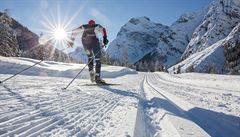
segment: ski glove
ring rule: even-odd
[[[109,41],[108,42],[107,36],[103,36],[103,44],[106,45],[107,45]]]

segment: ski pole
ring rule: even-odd
[[[51,58],[49,57],[44,59],[43,59],[38,62],[37,62],[31,66],[28,67],[22,70],[7,78],[1,81],[0,80],[0,84],[7,81],[12,78],[16,76],[29,69],[39,64],[45,60]],[[63,48],[65,49],[59,50],[62,51],[66,49],[68,48]]]
[[[0,82],[1,83],[5,82],[10,79],[14,77],[27,70],[41,63],[43,60],[40,60],[40,61],[34,64],[33,65],[26,68],[22,70],[7,78],[1,81]]]
[[[62,89],[66,90],[73,82],[82,72],[90,63],[91,62],[92,62],[95,57],[103,50],[101,49],[96,53],[98,54],[94,55],[92,59],[88,61],[88,62],[77,74],[69,83],[65,88]]]

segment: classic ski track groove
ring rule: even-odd
[[[149,79],[150,78],[149,74],[145,74],[147,75],[145,81],[147,85],[148,83],[148,87],[149,85],[153,90],[164,98],[171,104],[184,113],[184,112],[178,105],[174,103],[174,101],[170,99],[162,93],[160,92],[162,91],[157,90],[151,83]]]
[[[61,106],[61,108],[54,106],[56,107],[50,106],[51,107],[42,108],[39,110],[35,110],[31,111],[31,114],[29,114],[25,112],[26,113],[22,115],[22,113],[21,112],[15,115],[17,117],[12,117],[8,118],[9,119],[5,121],[1,123],[0,122],[0,127],[3,127],[1,126],[7,123],[16,124],[14,123],[19,123],[18,121],[26,119],[30,119],[41,115],[42,113],[47,112],[55,113],[59,112],[56,110],[62,109],[69,106],[73,106],[71,107],[78,106],[76,105],[80,102],[76,102],[72,103],[71,102],[67,104],[64,105],[66,106]],[[52,102],[53,102],[57,100],[53,100]],[[0,119],[2,119],[6,118],[4,117],[2,118]],[[24,116],[29,116],[27,117]],[[23,122],[25,122],[24,120]]]
[[[88,114],[84,116],[80,114],[72,118],[71,114],[77,111],[81,111],[85,109],[93,109],[97,112],[109,113],[107,112],[113,109],[106,109],[108,108],[112,108],[114,104],[111,104],[113,100],[117,101],[119,97],[114,97],[114,93],[104,94],[101,99],[97,96],[94,96],[95,100],[93,103],[90,97],[92,95],[85,94],[81,97],[74,98],[73,102],[66,99],[69,97],[64,97],[60,95],[61,97],[57,99],[49,101],[50,98],[46,98],[42,99],[43,101],[38,105],[42,105],[41,110],[37,110],[33,108],[31,109],[27,107],[22,110],[6,112],[1,113],[0,128],[1,137],[18,135],[19,136],[36,136],[47,131],[51,130],[61,123],[71,123],[76,120],[80,123],[86,119],[89,119],[89,117],[92,117],[98,113]],[[45,113],[51,113],[51,117],[41,117]],[[107,100],[110,102],[103,104],[101,100]],[[13,94],[9,93],[9,96],[13,96],[14,99],[18,99]],[[69,101],[67,103],[61,104],[63,100]],[[32,102],[38,102],[37,97],[35,101]],[[73,126],[76,126],[77,123],[75,122]],[[67,111],[67,115],[63,113]],[[104,115],[101,117],[97,119],[101,119]],[[89,131],[90,130],[95,127],[93,126]],[[74,133],[78,135],[78,132]],[[25,102],[21,104],[24,105]],[[8,92],[8,90],[4,92]]]
[[[169,80],[165,79],[158,74],[154,74],[154,77],[158,77],[155,79],[159,79],[157,80],[168,84],[169,84],[177,86],[182,86],[192,88],[194,89],[207,90],[211,92],[217,93],[221,93],[222,91],[235,92],[237,91],[228,90],[226,89],[222,89],[211,87],[195,85],[186,83],[182,83]],[[219,91],[221,92],[218,92]]]
[[[216,96],[217,96],[221,97],[222,95],[222,91],[224,90],[221,90],[213,88],[210,87],[210,88],[198,86],[195,87],[194,85],[190,86],[192,85],[189,86],[189,84],[179,83],[168,81],[163,81],[165,80],[161,78],[159,74],[156,74],[152,77],[155,77],[156,81],[160,82],[161,83],[165,83],[165,85],[168,84],[166,85],[171,85],[172,87],[181,88],[183,87],[187,90],[181,90],[181,92],[187,94],[196,98],[203,97],[207,97],[207,94],[211,93],[212,94]],[[216,99],[207,98],[208,100],[212,100],[211,101],[216,103],[216,104],[220,101],[214,100]],[[234,95],[232,96],[240,98],[239,97],[238,95]],[[235,93],[233,92],[229,90],[229,93]],[[188,91],[191,90],[191,92]]]
[[[227,123],[228,127],[228,130],[227,131],[230,133],[239,134],[239,132],[237,132],[231,128],[230,127],[238,128],[236,126],[236,125],[227,119],[221,119],[221,123],[218,122],[220,121],[215,121],[211,119],[210,119],[211,121],[205,121],[206,125],[209,122],[209,124],[213,123],[217,123],[214,125],[220,126],[217,128],[221,128],[226,130],[225,128],[223,123]],[[159,84],[159,82],[168,83],[166,84],[172,83],[171,86],[180,87],[180,84],[184,87],[187,87],[188,85],[189,84],[179,83],[169,81],[165,82],[164,79],[163,79],[157,74],[152,74],[151,77],[152,79],[153,77],[154,81],[158,81]],[[189,87],[191,88],[189,89],[200,89],[204,90],[203,89],[209,92],[212,92],[213,89],[216,90],[221,91],[221,90],[213,88],[210,87],[211,88],[198,86],[197,87],[193,87],[193,85]],[[199,96],[201,95],[195,94],[197,93],[192,94],[186,91],[182,90],[180,91],[183,92],[192,96],[200,97]],[[201,117],[200,117],[196,115],[194,115],[194,117],[200,120],[201,120],[203,116]],[[179,108],[181,108],[177,105],[172,101],[173,105],[174,104]],[[205,118],[209,117],[209,115],[204,115]],[[217,119],[217,117],[213,115],[210,116],[213,117]],[[215,95],[218,92],[214,92]],[[219,132],[222,130],[218,131]],[[182,100],[184,100],[183,98]]]
[[[146,92],[147,88],[145,88],[146,84],[149,88],[154,89],[149,92],[154,92],[161,96],[163,98],[168,102],[174,107],[179,110],[181,114],[187,116],[183,109],[175,103],[174,100],[172,100],[162,93],[162,92],[155,88],[153,84],[152,84],[150,79],[154,80],[152,79],[155,79],[156,80],[153,75],[149,75],[148,72],[145,76],[145,78],[143,84],[143,91]],[[168,114],[167,110],[162,116],[163,117],[158,118],[158,122],[161,122],[165,116],[167,114]],[[162,131],[158,131],[156,132],[160,132]],[[146,115],[145,115],[146,117],[148,116]],[[179,133],[178,135],[180,136]],[[172,128],[174,128],[173,126]],[[151,136],[153,136],[152,134]]]
[[[74,103],[70,103],[65,106],[63,106],[60,108],[53,108],[51,107],[46,110],[44,110],[44,112],[49,111],[52,113],[55,113],[53,112],[58,113],[53,117],[57,117],[57,115],[60,115],[61,113],[62,112],[58,109],[62,109],[66,107],[67,110],[71,110],[70,109],[77,106],[77,104],[80,105],[84,104],[87,105],[89,105],[84,103],[89,103],[90,101],[88,100],[86,101],[81,103],[77,102]],[[38,113],[28,116],[30,117],[24,118],[25,121],[24,121],[20,123],[27,122],[28,122],[27,119],[31,120],[30,121],[37,117],[37,116],[41,116],[42,112],[40,110]],[[14,134],[15,133],[10,133],[12,132],[8,133],[9,134],[5,136],[10,136]],[[18,129],[15,130],[22,130],[20,129],[25,127],[23,127],[21,127]],[[19,124],[16,120],[13,124],[14,126],[14,123],[18,123]],[[34,125],[36,126],[30,126],[33,128],[38,125]],[[74,106],[70,106],[72,105],[74,104]],[[20,120],[24,120],[22,119],[20,119]],[[40,125],[40,123],[37,124]]]
[[[199,89],[197,88],[189,87],[189,86],[184,84],[178,85],[180,84],[175,84],[175,82],[172,83],[168,81],[165,81],[162,79],[161,78],[158,74],[154,74],[152,77],[152,79],[154,79],[159,82],[165,82],[166,85],[171,86],[180,87],[184,87],[194,89]],[[198,96],[198,94],[194,92],[187,92],[184,90],[180,92],[184,92],[193,96]]]
[[[217,93],[210,91],[213,89],[211,88],[207,89],[207,88],[196,87],[190,86],[190,87],[186,84],[184,84],[184,83],[180,85],[175,83],[174,81],[171,85],[170,83],[172,82],[166,82],[162,79],[161,78],[158,74],[155,74],[151,77],[157,81],[159,83],[164,83],[166,87],[166,85],[173,87],[175,87],[179,89],[184,87],[187,90],[180,90],[181,94],[184,94],[185,98],[187,95],[187,97],[189,96],[196,99],[201,99],[199,98],[204,97],[203,92],[204,92],[208,93],[207,92],[211,93],[215,95],[219,95],[221,93]],[[208,102],[210,100],[216,104],[217,104],[219,103],[215,100],[214,99],[208,98]],[[192,92],[189,92],[190,91]]]
[[[89,127],[91,128],[88,128],[86,132],[89,134],[91,130],[97,129],[96,128],[96,127],[99,123],[100,122],[105,118],[108,114],[109,113],[113,110],[114,110],[114,108],[118,105],[119,99],[118,101],[114,100],[114,104],[110,103],[110,104],[107,108],[97,111],[99,112],[103,111],[102,112],[100,115],[100,117],[98,117],[98,122],[95,122],[95,124],[93,123],[94,124]],[[93,136],[91,134],[87,136]],[[97,113],[95,115],[99,115]],[[92,118],[93,116],[94,115],[91,116]]]
[[[90,126],[91,127],[92,125],[86,122],[88,122],[92,120],[90,119],[94,116],[99,114],[100,116],[99,112],[100,112],[113,105],[112,103],[111,105],[111,101],[114,101],[119,98],[113,98],[114,94],[113,93],[109,93],[108,96],[104,96],[108,98],[105,99],[111,99],[107,102],[109,103],[103,103],[103,101],[99,102],[101,104],[97,104],[100,106],[89,106],[92,107],[99,107],[96,109],[94,109],[94,113],[86,113],[88,114],[81,116],[83,115],[78,114],[77,116],[72,118],[73,119],[67,120],[69,121],[65,123],[66,126],[61,127],[66,129],[70,129],[72,128],[71,134],[72,132],[71,136],[76,135],[87,134],[87,131],[89,130],[85,130],[84,127],[86,125]],[[61,131],[58,131],[53,134],[57,134]],[[99,120],[97,121],[93,121],[97,124],[99,121]],[[83,131],[81,129],[82,127],[85,131],[84,130],[84,134]]]
[[[107,114],[111,112],[108,110],[112,110],[117,107],[117,106],[119,102],[118,100],[114,105],[110,106],[112,107],[106,111],[105,111],[103,115],[99,121],[101,121],[107,116],[109,116]],[[95,123],[91,129],[89,129],[89,132],[92,132],[90,131],[96,128],[96,127],[99,123]]]

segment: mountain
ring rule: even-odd
[[[117,38],[111,42],[107,50],[107,54],[112,61],[122,63],[124,62],[128,64],[136,64],[147,61],[150,57],[153,62],[163,62],[169,65],[176,63],[179,57],[180,57],[184,50],[183,46],[185,41],[176,39],[176,33],[167,26],[160,24],[152,22],[149,18],[145,17],[140,17],[138,18],[134,18],[130,19],[128,23],[127,23],[122,27],[117,35]],[[171,60],[168,59],[171,58]]]
[[[234,74],[239,73],[239,69],[240,63],[238,59],[240,58],[238,46],[239,44],[239,35],[238,31],[239,29],[239,25],[237,25],[240,21],[240,1],[236,0],[221,0],[217,1],[214,1],[208,8],[207,14],[205,15],[201,25],[198,26],[194,32],[192,38],[187,47],[181,59],[183,61],[177,64],[171,68],[169,70],[175,73],[180,72],[194,72],[217,73],[229,73]]]
[[[238,0],[215,0],[208,8],[207,14],[204,16],[204,20],[202,21],[201,25],[198,26],[194,32],[192,37],[183,55],[182,54],[182,59],[185,59],[190,56],[190,55],[203,50],[220,40],[226,37],[232,30],[240,21],[240,1]]]
[[[108,57],[114,62],[118,62],[123,63],[127,61],[128,64],[144,64],[144,62],[151,62],[150,69],[157,69],[152,66],[159,66],[159,65],[167,67],[173,65],[178,62],[181,56],[185,50],[186,46],[189,42],[192,34],[194,30],[200,23],[203,17],[203,11],[199,13],[183,14],[174,24],[170,26],[165,26],[161,24],[152,22],[149,18],[145,17],[133,18],[121,28],[115,40],[111,42],[107,51]]]
[[[1,56],[16,57],[20,56],[25,57],[36,59],[44,59],[48,58],[48,60],[60,61],[64,61],[68,62],[72,60],[68,55],[61,51],[55,48],[54,48],[53,44],[49,43],[45,45],[40,45],[38,41],[39,41],[39,36],[36,34],[32,32],[26,27],[25,27],[15,20],[8,15],[7,12],[0,12],[0,42],[1,46],[0,53]]]
[[[127,23],[122,27],[117,35],[117,38],[111,42],[107,51],[108,54],[110,58],[117,61],[122,62],[124,59],[123,55],[127,53],[128,59],[128,63],[133,64],[135,63],[145,55],[151,52],[157,47],[158,47],[158,42],[161,35],[164,36],[164,33],[169,33],[169,28],[166,26],[152,22],[149,18],[145,17],[140,17],[142,18],[134,18],[130,19],[128,23]]]
[[[8,23],[12,21],[11,18],[5,18],[5,14],[4,16],[1,12],[0,15],[0,44],[1,46],[0,51],[0,55],[7,56],[19,56],[20,54],[19,46],[17,42],[17,36],[14,30],[10,27],[9,27]]]
[[[132,64],[137,65],[137,69],[146,71],[163,70],[160,68],[172,68],[168,70],[175,73],[180,72],[200,72],[223,73],[227,73],[232,71],[234,65],[234,73],[240,64],[235,58],[239,57],[236,52],[232,53],[231,49],[226,48],[226,43],[230,43],[228,41],[229,37],[237,36],[237,32],[233,31],[233,29],[237,30],[236,26],[240,21],[240,0],[214,0],[208,7],[198,12],[184,14],[175,22],[170,26],[166,26],[152,22],[148,17],[133,18],[121,28],[116,38],[111,42],[107,52],[110,62],[119,62],[120,65]],[[232,38],[232,41],[238,42],[237,38]],[[234,54],[234,63],[233,61],[232,54]],[[235,51],[238,46],[235,46]]]
[[[221,73],[231,72],[231,74],[234,74],[239,73],[240,67],[240,37],[239,39],[240,33],[240,22],[232,31],[227,37],[219,41],[205,49],[201,51],[191,55],[188,58],[174,66],[169,69],[171,71],[177,73],[177,71],[182,72],[197,72],[214,73],[218,73],[223,74]]]
[[[190,42],[192,35],[196,28],[196,27],[200,25],[204,17],[204,15],[206,12],[206,10],[202,10],[198,12],[188,13],[181,15],[178,20],[174,22],[170,27],[176,34],[176,38],[183,41],[184,42],[183,45],[184,45],[182,50],[184,51],[186,49],[186,45]]]
[[[38,45],[38,36],[34,33],[32,32],[22,25],[17,21],[12,18],[6,13],[5,12],[3,13],[0,12],[0,21],[2,25],[9,29],[12,30],[12,34],[16,35],[17,42],[19,46],[19,50],[23,50],[22,51],[30,49]]]
[[[233,30],[226,39],[226,43],[225,41],[224,46],[225,64],[226,70],[232,74],[235,74],[240,73],[240,22]]]

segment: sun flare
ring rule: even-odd
[[[50,13],[50,16],[43,16],[43,20],[41,22],[43,26],[43,28],[39,30],[42,32],[40,35],[39,41],[40,45],[49,44],[47,43],[54,45],[56,48],[63,49],[68,46],[67,45],[67,44],[72,41],[70,37],[71,37],[72,31],[75,27],[71,26],[73,20],[75,19],[76,15],[69,18],[61,18],[67,16],[61,15],[60,10],[56,13],[56,17],[53,13]],[[78,11],[77,13],[79,13]]]
[[[56,40],[67,40],[67,32],[62,28],[57,28],[53,30],[53,35]]]
[[[73,26],[73,22],[79,15],[84,8],[85,6],[85,4],[79,7],[79,9],[75,12],[70,14],[70,16],[68,12],[65,12],[71,10],[69,9],[65,9],[64,7],[65,14],[62,14],[61,11],[62,11],[60,6],[58,4],[56,9],[53,8],[49,13],[50,14],[43,14],[43,18],[41,21],[42,26],[39,30],[41,33],[39,39],[39,44],[42,45],[48,44],[54,45],[55,48],[62,49],[66,49],[66,46],[67,48],[69,42],[72,42],[71,36],[72,34],[72,30],[78,27],[81,24],[74,24]]]

